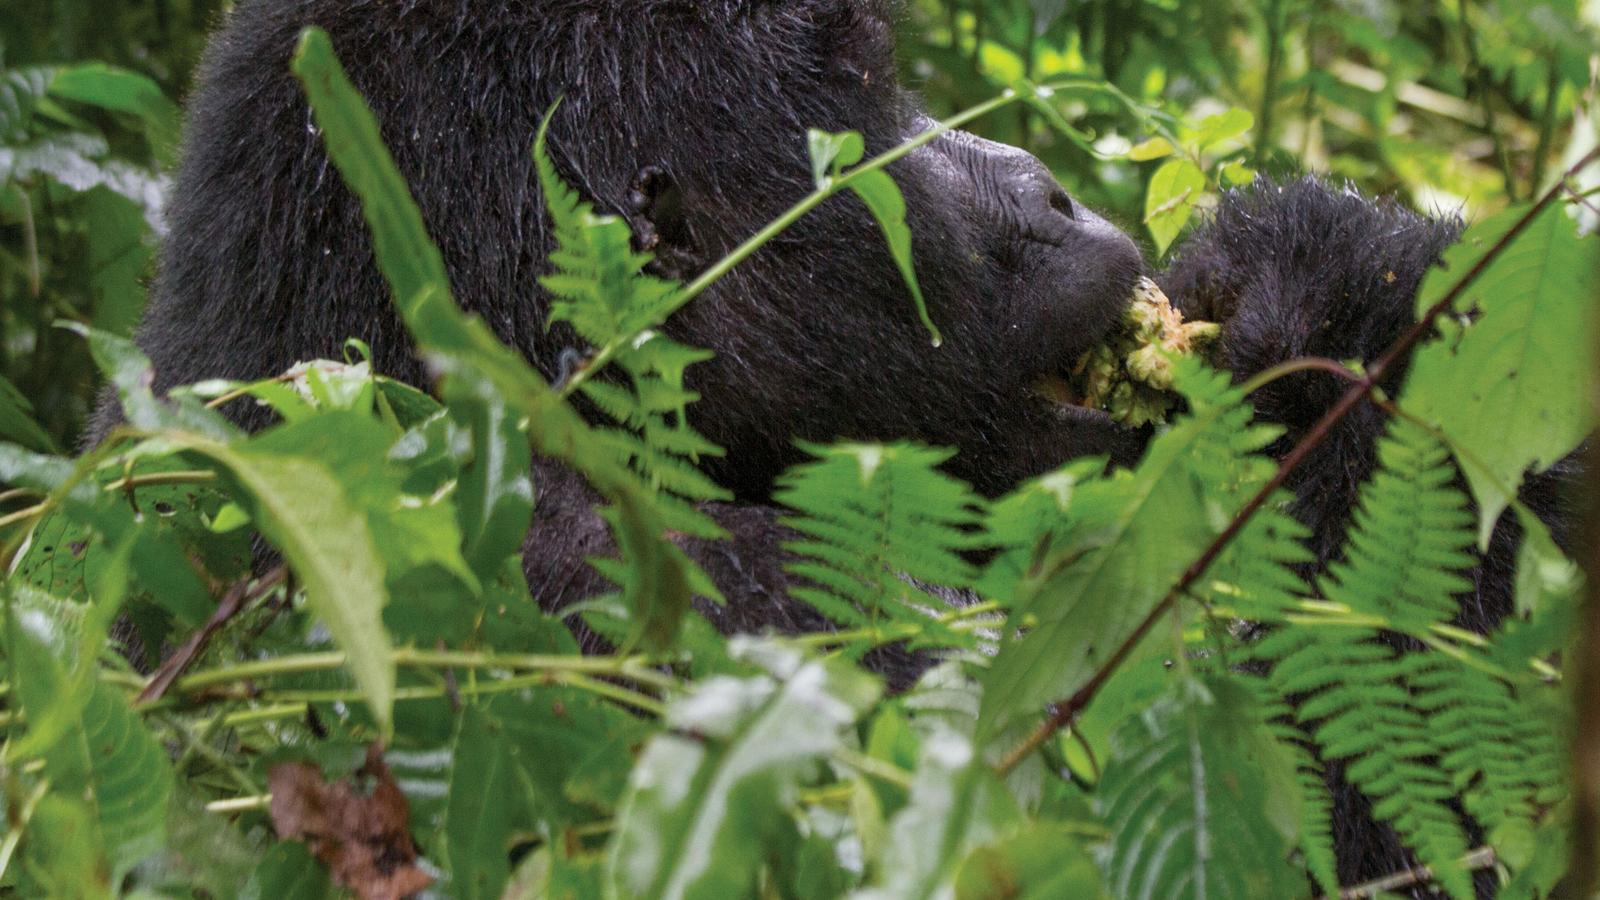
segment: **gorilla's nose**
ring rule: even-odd
[[[1074,204],[1070,196],[1065,189],[1056,184],[1054,184],[1048,200],[1050,207],[1063,215],[1067,218],[1076,221],[1077,217]]]
[[[1017,148],[999,144],[991,144],[997,174],[1025,221],[1048,220],[1058,214],[1073,222],[1078,219],[1076,205],[1045,164],[1031,154]]]

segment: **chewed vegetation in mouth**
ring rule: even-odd
[[[1078,358],[1066,374],[1044,377],[1034,387],[1041,396],[1057,404],[1105,411],[1118,421],[1131,427],[1164,423],[1177,404],[1172,388],[1173,359],[1201,352],[1217,338],[1221,329],[1215,322],[1188,321],[1150,278],[1141,278],[1134,289],[1132,299],[1124,318],[1101,343]]]

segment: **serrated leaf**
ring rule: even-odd
[[[1444,335],[1417,350],[1401,400],[1402,406],[1438,425],[1459,448],[1461,467],[1479,507],[1479,542],[1485,547],[1494,526],[1530,467],[1540,471],[1572,450],[1595,426],[1584,400],[1593,366],[1594,297],[1600,296],[1600,240],[1579,237],[1572,221],[1557,204],[1544,211],[1490,264],[1461,297],[1458,309],[1476,309],[1479,315],[1468,324],[1456,319],[1445,322]],[[1500,241],[1525,210],[1513,210],[1471,229],[1461,243],[1445,253],[1446,269],[1433,272],[1424,282],[1418,306],[1428,309]]]

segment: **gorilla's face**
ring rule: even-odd
[[[897,80],[888,0],[511,0],[486,13],[463,3],[252,0],[238,4],[223,37],[213,43],[190,113],[189,142],[170,214],[171,234],[140,340],[156,364],[161,387],[213,377],[267,378],[302,359],[338,357],[345,337],[363,338],[381,370],[418,384],[426,380],[374,266],[358,204],[334,179],[288,64],[303,26],[327,28],[356,85],[370,101],[448,266],[457,298],[553,379],[578,341],[569,328],[549,327],[538,278],[547,273],[550,239],[529,149],[541,120],[555,106],[548,147],[563,176],[603,211],[625,215],[661,273],[688,280],[706,269],[813,190],[806,130],[859,131],[871,156],[892,149],[933,124]],[[678,338],[717,353],[689,375],[703,399],[691,410],[698,428],[729,451],[710,472],[745,500],[763,500],[777,474],[800,456],[793,440],[912,439],[961,449],[952,470],[992,494],[1077,454],[1134,452],[1139,441],[1098,414],[1054,408],[1031,393],[1040,376],[1059,373],[1114,322],[1141,267],[1131,242],[1067,196],[1038,161],[1018,150],[954,132],[939,137],[888,168],[906,198],[917,272],[944,346],[933,348],[877,224],[859,199],[845,191],[803,218],[667,323]],[[238,404],[233,413],[255,427],[265,416]]]
[[[1077,454],[1108,452],[1125,456],[1139,441],[1098,412],[1050,407],[1030,390],[1041,376],[1062,373],[1110,328],[1125,307],[1142,265],[1135,246],[1123,233],[1070,198],[1040,161],[1022,150],[953,131],[928,143],[888,169],[905,195],[919,278],[945,345],[933,348],[874,220],[855,196],[840,195],[812,213],[688,309],[673,325],[682,339],[716,350],[717,358],[699,370],[700,427],[731,450],[714,473],[745,498],[761,498],[771,477],[796,458],[791,439],[910,438],[962,448],[952,468],[991,494]],[[655,249],[684,276],[712,262],[811,190],[805,128],[861,131],[872,155],[935,126],[896,81],[890,26],[876,4],[833,0],[736,12],[737,24],[712,25],[687,41],[700,52],[700,77],[691,93],[675,91],[659,102],[674,111],[639,146],[648,153],[639,163],[665,174],[643,205],[646,230],[661,237]]]

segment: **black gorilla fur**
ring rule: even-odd
[[[355,83],[369,99],[447,263],[458,298],[553,380],[577,341],[566,327],[547,328],[539,287],[550,242],[528,150],[541,116],[561,97],[549,144],[563,176],[602,209],[625,215],[662,273],[683,278],[702,270],[810,190],[804,129],[860,130],[873,154],[930,125],[896,82],[888,3],[850,0],[244,0],[214,40],[200,74],[153,300],[138,339],[154,361],[161,388],[211,377],[269,377],[304,359],[337,356],[346,337],[365,339],[381,372],[425,383],[375,266],[359,207],[330,166],[288,62],[304,25],[327,28]],[[729,452],[708,468],[738,499],[709,509],[734,537],[687,547],[731,601],[707,612],[725,630],[819,628],[812,610],[787,598],[778,513],[766,503],[773,478],[797,457],[793,439],[908,438],[961,448],[951,470],[991,495],[1083,453],[1135,458],[1144,438],[1095,414],[1058,411],[1028,397],[1037,376],[1060,371],[1116,320],[1142,263],[1128,238],[1068,198],[1033,157],[959,132],[941,137],[890,169],[906,196],[921,282],[946,345],[932,348],[874,222],[855,198],[837,197],[796,225],[668,323],[675,338],[716,351],[715,360],[692,371],[695,425]],[[1202,316],[1226,321],[1223,352],[1242,377],[1299,354],[1372,359],[1409,323],[1416,284],[1458,228],[1309,181],[1234,194],[1166,277],[1168,290]],[[524,566],[535,597],[554,609],[600,587],[584,560],[610,547],[586,486],[567,469],[536,463],[539,507]],[[1313,527],[1321,562],[1335,550],[1358,483],[1370,472],[1380,413],[1361,408],[1297,475],[1298,511]],[[1341,390],[1329,375],[1286,378],[1257,397],[1263,416],[1303,431]],[[1403,867],[1397,845],[1353,806],[1345,810],[1341,876],[1353,881]],[[1508,608],[1511,534],[1501,535],[1483,568],[1469,619],[1481,627]],[[905,655],[886,657],[892,680],[903,682],[919,662]],[[266,423],[262,411],[236,405],[230,412],[252,428]]]

